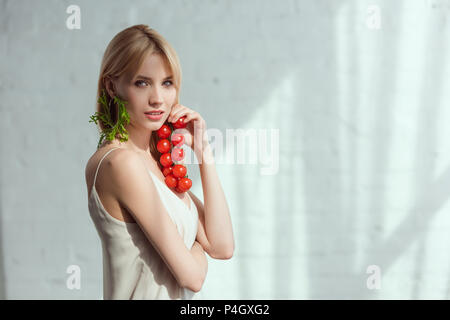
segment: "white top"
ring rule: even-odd
[[[97,167],[91,192],[88,201],[89,212],[102,243],[103,269],[103,299],[179,299],[183,300],[196,299],[203,299],[201,291],[197,293],[185,288],[180,287],[164,261],[146,237],[140,226],[136,223],[125,222],[111,216],[104,208],[98,196],[95,185],[98,170],[103,159],[112,151],[120,148],[112,148],[102,157]],[[198,211],[190,196],[191,209],[179,198],[155,175],[147,169],[153,180],[163,203],[172,220],[176,225],[179,233],[183,239],[186,246],[190,251],[196,238],[198,223]]]

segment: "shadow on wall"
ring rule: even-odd
[[[4,253],[3,246],[5,242],[1,235],[4,234],[0,232],[0,300],[5,300],[6,298],[6,281],[4,269],[4,260],[5,256]],[[3,218],[2,220],[3,215],[1,210],[2,206],[2,204],[0,201],[0,231],[3,230],[3,222],[2,224]],[[0,200],[1,202],[1,197]]]
[[[435,163],[430,156],[436,148],[436,122],[440,113],[438,106],[442,103],[444,72],[442,65],[446,58],[446,45],[436,45],[442,40],[437,34],[437,23],[429,23],[417,45],[425,52],[434,46],[439,48],[436,59],[424,59],[418,62],[422,65],[421,92],[416,94],[419,113],[415,130],[416,153],[412,167],[419,169],[411,176],[414,181],[414,194],[404,218],[386,239],[380,229],[390,212],[386,189],[374,187],[389,185],[390,160],[393,155],[393,138],[397,133],[394,111],[397,106],[398,90],[402,85],[402,71],[398,67],[410,48],[402,48],[404,18],[403,14],[395,14],[395,21],[388,21],[390,30],[378,32],[377,39],[383,43],[371,54],[382,69],[360,64],[369,43],[356,33],[364,24],[367,4],[357,3],[320,1],[312,3],[303,3],[299,11],[291,10],[295,18],[286,13],[281,22],[258,24],[249,17],[248,23],[259,28],[255,31],[251,27],[241,40],[240,55],[250,57],[249,52],[260,46],[262,53],[247,61],[247,68],[256,72],[250,77],[231,82],[232,92],[238,92],[239,88],[259,91],[250,93],[252,106],[265,106],[289,113],[289,117],[278,123],[282,128],[279,139],[290,141],[289,150],[280,148],[280,172],[270,193],[275,200],[270,213],[275,216],[273,227],[276,243],[273,251],[267,252],[273,264],[273,283],[272,294],[275,299],[290,299],[298,286],[304,285],[308,287],[303,298],[310,299],[347,298],[370,299],[376,294],[365,286],[367,276],[366,267],[375,263],[386,273],[413,244],[418,247],[412,276],[416,278],[411,290],[403,293],[404,298],[416,299],[429,292],[422,292],[420,278],[426,271],[425,267],[427,226],[441,207],[448,201],[450,171],[445,171],[439,179],[434,179]],[[357,127],[359,119],[370,117],[363,112],[373,108],[374,138],[370,140],[368,170],[361,175],[360,168],[366,157],[356,138],[341,141],[343,126],[338,117],[343,117]],[[295,86],[293,98],[290,103],[266,106],[268,96],[260,93],[273,93],[267,82],[276,87],[288,76],[292,78]],[[258,258],[240,260],[239,291],[242,299],[254,298],[252,275]],[[306,260],[307,281],[303,284],[292,281],[296,272],[296,252],[286,251],[296,240],[296,231],[305,233],[306,254],[297,253],[297,257]],[[253,209],[252,190],[245,190],[249,180],[243,175],[235,174],[235,185],[241,197],[236,212],[248,213]],[[235,104],[235,111],[247,115],[230,119],[235,127],[242,125],[238,120],[251,118],[257,111],[240,102]],[[355,196],[364,181],[369,181],[371,186],[363,210]],[[383,10],[387,13],[403,13],[405,2],[384,2]],[[297,179],[284,179],[285,175],[296,170],[294,159],[302,159],[305,173]],[[337,29],[337,14],[345,3],[345,29]],[[248,253],[254,250],[252,242],[243,237],[239,244],[240,250]],[[239,230],[251,230],[256,227],[247,219],[239,219]],[[305,215],[305,225],[298,230],[288,227],[296,224],[295,215]],[[349,82],[345,82],[346,92],[342,91],[341,77],[351,71],[355,73]],[[338,51],[344,48],[347,54],[341,57],[347,66],[342,66],[338,60]],[[293,212],[297,201],[302,201],[303,212]],[[370,234],[364,236],[354,231],[361,227]],[[319,24],[307,19],[324,15]],[[316,146],[304,153],[299,150],[311,146],[312,138]],[[360,85],[362,78],[369,79],[364,89]],[[259,71],[267,83],[259,83]],[[359,240],[369,244],[364,251]],[[373,70],[373,74],[363,74],[364,69]],[[336,32],[343,36],[343,43],[336,36]],[[364,90],[370,97],[364,97],[360,94]],[[253,88],[244,84],[250,80]],[[252,233],[256,238],[263,235]]]

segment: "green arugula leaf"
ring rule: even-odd
[[[105,139],[112,141],[118,135],[121,142],[127,141],[129,137],[127,130],[125,129],[125,125],[130,123],[130,117],[127,111],[125,106],[126,102],[117,97],[114,97],[114,103],[118,105],[118,118],[116,123],[112,122],[110,110],[107,99],[105,90],[102,90],[102,94],[99,98],[98,101],[103,107],[104,112],[95,112],[93,116],[91,114],[89,123],[94,122],[97,126],[100,121],[104,124],[104,128],[100,134],[100,138],[97,146],[97,150]]]

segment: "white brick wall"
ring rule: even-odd
[[[444,1],[285,1],[281,3],[270,1],[133,1],[47,1],[0,1],[0,68],[1,146],[0,231],[0,299],[100,299],[102,295],[101,245],[88,213],[84,168],[98,141],[97,130],[88,120],[94,109],[96,87],[101,58],[107,44],[116,33],[128,26],[140,23],[148,24],[165,36],[178,52],[183,68],[181,103],[201,113],[209,128],[228,129],[280,129],[279,168],[277,175],[261,176],[259,164],[218,164],[217,168],[230,206],[236,241],[235,255],[230,261],[210,260],[203,296],[215,299],[448,299],[449,235],[450,146],[448,76],[449,5]],[[81,8],[81,30],[66,29],[67,8],[72,3]],[[69,290],[66,286],[68,265],[79,265],[81,270],[81,290]],[[381,270],[381,290],[369,290],[366,285],[368,265],[377,265]],[[381,17],[379,30],[371,28],[367,21],[376,18],[366,9],[373,4],[378,6]],[[202,198],[198,171],[193,164],[189,169],[194,179],[193,192]]]

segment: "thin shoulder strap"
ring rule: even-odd
[[[106,156],[112,151],[116,149],[120,149],[120,147],[115,147],[117,148],[112,148],[112,149],[105,153],[99,162],[97,166],[96,172],[95,173],[93,186],[95,186],[96,179],[99,168],[101,164],[101,163]]]

